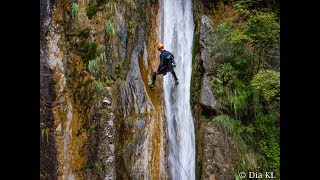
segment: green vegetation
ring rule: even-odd
[[[157,0],[149,0],[149,1],[151,5],[155,5],[157,2]]]
[[[91,1],[90,1],[88,6],[86,10],[86,13],[89,19],[92,19],[93,15],[95,15],[98,10],[98,5],[95,3]]]
[[[279,10],[275,8],[267,8],[262,1],[246,0],[238,0],[231,3],[225,3],[222,1],[214,6],[211,17],[216,25],[215,34],[211,39],[217,45],[211,57],[212,61],[221,62],[216,73],[212,79],[213,87],[213,91],[217,99],[217,116],[213,118],[205,118],[204,121],[214,121],[229,132],[236,140],[235,146],[238,151],[239,159],[238,171],[256,170],[261,172],[266,171],[275,171],[278,180],[280,177],[280,132],[280,74],[279,69],[273,68],[267,63],[271,61],[279,61],[280,27]],[[246,159],[244,153],[248,149],[254,150],[258,155],[258,167],[251,167]]]
[[[100,174],[101,172],[102,174],[105,168],[103,164],[99,161],[98,161],[96,162],[95,163],[94,168],[96,172]]]
[[[40,127],[41,131],[41,136],[45,141],[46,142],[48,143],[49,141],[49,136],[50,128],[44,124],[42,122]]]
[[[94,75],[97,74],[97,73],[100,68],[101,62],[100,58],[95,58],[97,59],[94,59],[90,61],[89,61],[88,65],[88,69],[90,73]]]
[[[213,79],[212,79],[214,86],[215,84],[214,92],[218,95],[225,94],[224,87],[228,87],[231,88],[235,86],[235,82],[237,77],[238,72],[228,63],[220,65],[220,66],[217,71],[217,73]]]
[[[85,28],[87,29],[83,29],[79,31],[78,36],[80,38],[85,39],[89,37],[90,36],[90,32],[89,28]]]
[[[280,100],[280,72],[278,72],[271,70],[263,70],[265,71],[260,71],[259,73],[255,75],[252,81],[252,85],[256,90],[260,90],[262,94],[266,101],[275,100]]]
[[[118,12],[117,4],[117,0],[108,0],[107,5],[106,3],[106,8],[107,12],[110,17],[117,14]]]
[[[72,14],[71,12],[72,16],[72,19],[76,19],[77,15],[79,11],[79,7],[77,3],[73,2],[72,5],[71,10]]]
[[[116,31],[114,26],[111,20],[110,19],[105,22],[105,26],[104,26],[106,34],[110,37],[113,37],[115,35]]]
[[[84,39],[81,39],[79,43],[77,49],[78,47],[78,51],[81,53],[81,57],[84,63],[88,63],[88,61],[95,58],[96,56],[96,51],[97,45],[94,43],[92,43]]]
[[[197,162],[196,171],[196,176],[198,180],[198,177],[201,177],[202,165],[202,163],[199,159]]]
[[[98,94],[101,94],[102,90],[107,86],[112,84],[113,82],[113,81],[109,75],[107,75],[107,67],[106,60],[107,62],[106,53],[106,47],[105,45],[101,45],[99,48],[99,55],[92,59],[88,62],[88,69],[90,73],[94,78],[94,86]]]

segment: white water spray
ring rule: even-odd
[[[190,102],[190,86],[192,67],[192,49],[194,26],[191,0],[161,0],[160,11],[160,41],[163,42],[165,49],[173,53],[174,55],[177,66],[175,71],[180,83],[177,86],[171,73],[168,73],[164,78],[165,113],[168,131],[169,149],[169,163],[170,179],[177,180],[195,180],[195,146],[194,123],[191,111]]]

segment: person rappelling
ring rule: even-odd
[[[152,82],[148,84],[150,88],[151,89],[153,90],[155,86],[156,78],[157,75],[162,74],[163,74],[164,77],[167,73],[167,72],[171,72],[175,80],[175,84],[179,84],[179,82],[174,70],[174,69],[176,66],[176,64],[174,60],[174,55],[168,51],[164,49],[164,45],[161,43],[160,42],[157,46],[157,49],[161,52],[160,57],[160,63],[158,68],[153,74],[152,78]]]

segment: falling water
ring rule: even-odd
[[[194,124],[190,104],[190,86],[192,67],[192,48],[194,28],[192,9],[192,0],[162,0],[160,9],[160,41],[163,42],[165,49],[173,53],[177,64],[175,71],[179,80],[179,85],[175,85],[174,79],[171,73],[168,73],[164,78],[165,111],[168,131],[169,149],[169,166],[171,179],[176,180],[195,180],[195,145]]]

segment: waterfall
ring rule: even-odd
[[[170,176],[173,180],[195,180],[195,144],[194,123],[191,111],[190,100],[190,86],[192,67],[192,48],[194,28],[192,9],[192,0],[162,0],[160,6],[160,42],[164,43],[164,48],[174,54],[177,66],[175,71],[180,83],[176,86],[171,72],[164,76],[164,84],[165,114],[167,125],[169,148],[169,155],[168,156]]]

